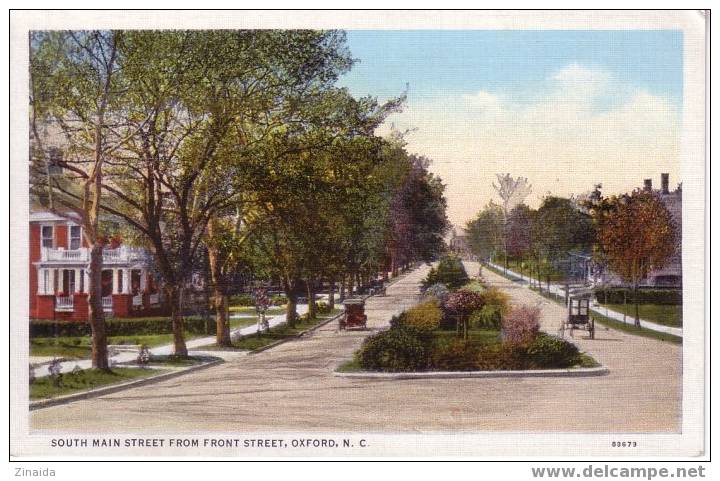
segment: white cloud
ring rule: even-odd
[[[530,101],[514,101],[517,97],[480,90],[473,95],[460,95],[410,102],[406,110],[390,119],[401,129],[416,128],[408,137],[408,149],[434,159],[431,169],[442,177],[448,186],[449,213],[452,221],[461,225],[494,196],[491,183],[495,173],[504,172],[528,177],[534,187],[529,203],[537,204],[540,197],[548,192],[564,195],[586,191],[598,182],[603,182],[605,192],[624,192],[642,184],[643,178],[652,177],[658,182],[660,172],[670,172],[672,182],[679,181],[679,118],[675,108],[668,99],[620,83],[604,70],[577,65],[569,65],[550,76],[536,91],[543,93]]]

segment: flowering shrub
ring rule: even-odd
[[[532,342],[539,333],[539,323],[540,311],[539,307],[533,306],[520,306],[512,309],[504,318],[502,322],[502,337],[505,342],[516,345],[524,345]]]
[[[465,339],[467,339],[468,324],[470,316],[477,310],[483,308],[483,300],[480,293],[463,289],[450,294],[445,304],[446,309],[450,315],[455,317],[458,328],[462,325]]]
[[[427,288],[424,292],[424,298],[433,298],[437,300],[441,306],[446,302],[450,292],[446,285],[441,283],[435,283]]]
[[[417,305],[406,311],[399,321],[400,325],[414,328],[418,330],[427,332],[432,331],[438,328],[443,314],[436,302],[432,301],[428,301]]]

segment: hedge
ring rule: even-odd
[[[643,288],[638,290],[638,304],[682,305],[682,290],[678,289],[649,289]],[[626,288],[607,288],[605,289],[596,289],[595,294],[596,300],[601,303],[614,304],[623,304],[625,301],[624,297],[627,296],[627,303],[634,303],[633,293],[632,289]]]
[[[172,333],[172,322],[170,317],[156,317],[152,318],[129,318],[107,319],[108,336],[159,334],[165,334]],[[40,337],[66,337],[89,336],[91,332],[89,322],[42,320],[32,319],[30,323],[30,330],[29,334],[31,338]],[[186,316],[184,320],[184,328],[186,332],[197,334],[214,334],[215,324],[214,320],[209,322],[198,316]]]

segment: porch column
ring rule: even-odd
[[[81,291],[80,286],[81,288],[81,274],[82,270],[76,267],[74,277],[75,275],[75,280],[74,293],[80,293]]]
[[[113,284],[112,293],[115,294],[119,294],[119,280],[121,273],[120,269],[113,268],[112,271],[112,276]]]
[[[83,270],[84,283],[83,284],[83,292],[85,293],[89,293],[89,289],[90,279],[89,268],[88,270],[87,268]]]
[[[143,293],[146,291],[146,278],[147,274],[145,270],[146,269],[141,269],[140,272],[140,292]]]
[[[131,292],[131,270],[128,268],[124,268],[126,269],[122,269],[123,282],[122,287],[122,293],[125,294],[130,294]]]
[[[59,269],[58,268],[57,273],[59,275],[58,284],[58,288],[59,292],[64,293],[66,293],[66,289],[67,287],[65,283],[64,269]]]
[[[41,295],[45,295],[49,289],[47,288],[49,287],[45,281],[45,274],[47,270],[48,269],[40,268],[38,270],[38,289],[37,294]]]
[[[55,269],[48,269],[49,273],[49,284],[47,287],[46,294],[50,294],[54,295],[56,294],[55,289],[55,279],[57,270]]]

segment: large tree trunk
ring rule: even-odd
[[[294,327],[296,323],[298,317],[296,308],[297,304],[297,295],[295,291],[295,286],[291,284],[288,280],[283,280],[283,287],[287,298],[286,311],[286,322],[289,327]]]
[[[94,243],[90,249],[89,280],[88,290],[89,294],[88,305],[89,303],[89,322],[91,327],[92,343],[92,366],[98,369],[109,370],[109,365],[107,345],[107,335],[105,319],[102,303],[102,284],[103,246],[99,243]]]
[[[228,299],[224,288],[225,280],[220,267],[219,251],[213,246],[208,247],[208,261],[210,267],[211,279],[213,290],[213,301],[215,309],[216,319],[216,344],[219,346],[231,346],[230,328],[228,317]],[[212,236],[213,230],[211,221],[208,226],[208,235]]]
[[[307,297],[308,307],[308,319],[312,319],[316,318],[317,314],[317,308],[315,300],[315,284],[314,279],[310,278],[306,280]]]
[[[182,310],[182,295],[183,287],[172,285],[168,285],[166,288],[166,292],[171,309],[171,313],[174,347],[174,355],[182,357],[187,357],[188,353],[184,337],[184,322]]]
[[[329,290],[328,305],[330,310],[332,311],[335,307],[335,298],[336,282],[333,278],[330,282]]]
[[[219,346],[231,346],[230,325],[228,315],[228,297],[220,286],[214,286],[214,300],[216,315],[216,344]]]
[[[338,302],[343,303],[345,299],[346,294],[345,281],[345,275],[342,275],[340,279],[339,290],[339,297]]]

